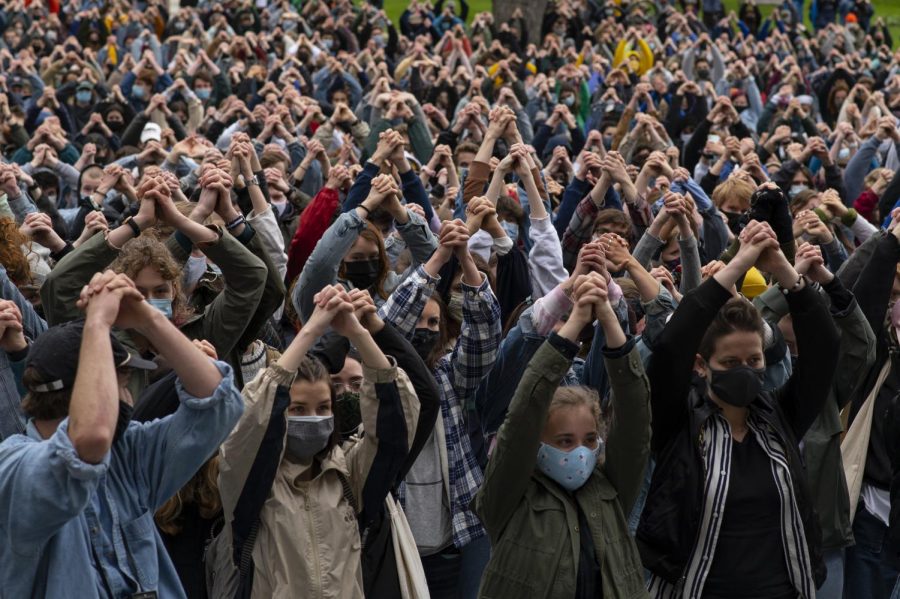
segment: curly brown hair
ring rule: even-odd
[[[123,247],[117,259],[110,265],[111,269],[118,273],[122,273],[133,279],[146,267],[150,267],[157,271],[164,280],[172,283],[174,292],[172,305],[173,321],[176,325],[181,325],[194,313],[184,297],[182,291],[182,267],[178,264],[164,244],[150,236],[142,235],[127,242]]]
[[[9,277],[17,286],[31,284],[33,279],[26,253],[22,248],[29,245],[28,240],[19,230],[14,220],[4,216],[0,221],[0,262],[6,269]]]

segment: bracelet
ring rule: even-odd
[[[782,291],[785,295],[799,291],[807,280],[805,275],[799,275],[797,281],[788,289],[786,289],[779,284],[779,287],[781,287]]]
[[[245,179],[245,185],[249,187],[255,185],[255,186],[259,186],[259,181],[258,176],[254,175],[248,179]]]
[[[135,237],[139,237],[141,235],[141,231],[140,227],[133,217],[127,217],[123,222],[123,224],[127,224],[133,232]]]
[[[245,222],[245,217],[241,214],[229,223],[226,223],[226,229],[231,230],[237,227],[241,224]]]
[[[368,216],[371,214],[371,210],[363,204],[362,203],[357,206],[360,208],[361,208],[366,211],[366,215]]]

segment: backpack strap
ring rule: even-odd
[[[338,476],[342,486],[343,496],[351,506],[357,515],[359,512],[359,507],[352,489],[349,479],[342,472],[338,471]]]

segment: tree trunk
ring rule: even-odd
[[[493,14],[496,27],[505,22],[509,21],[516,8],[520,8],[527,25],[528,35],[528,42],[538,44],[540,43],[541,27],[547,3],[547,0],[493,0]]]

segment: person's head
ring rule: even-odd
[[[433,369],[438,361],[442,357],[449,342],[449,331],[447,311],[446,306],[439,295],[435,294],[430,298],[422,312],[416,325],[415,331],[411,342],[414,348],[429,368]]]
[[[455,151],[455,162],[460,169],[469,167],[474,160],[479,148],[476,144],[467,141],[459,144]]]
[[[344,257],[339,270],[339,277],[352,283],[358,289],[368,289],[385,299],[387,295],[384,289],[384,283],[389,267],[389,262],[385,251],[383,237],[379,231],[372,225],[367,225],[360,234],[359,237]]]
[[[615,233],[627,241],[631,242],[632,238],[632,224],[629,218],[623,211],[615,209],[604,209],[599,212],[596,219],[593,234],[595,238],[601,236],[606,233]]]
[[[342,370],[337,374],[331,376],[331,383],[334,390],[335,401],[333,408],[340,426],[339,432],[343,441],[357,432],[361,423],[360,400],[360,393],[363,382],[363,371],[360,356],[356,350],[352,350],[345,358]]]
[[[729,300],[720,310],[704,335],[695,360],[695,371],[710,384],[710,398],[719,405],[723,403],[739,407],[746,407],[756,396],[762,388],[762,374],[765,368],[764,346],[765,326],[758,310],[748,301],[740,296]]]
[[[340,442],[339,426],[336,426],[334,409],[335,393],[328,371],[322,363],[314,357],[306,356],[299,365],[289,391],[289,404],[286,411],[287,433],[285,457],[299,462],[310,462],[315,456],[330,450]]]
[[[24,250],[29,240],[21,233],[14,219],[7,217],[0,217],[0,263],[6,270],[11,281],[18,286],[33,284],[33,278],[30,265]]]
[[[88,197],[96,191],[103,177],[103,168],[98,164],[92,164],[85,167],[80,174],[79,183],[79,197]]]
[[[75,101],[79,107],[87,107],[93,102],[93,94],[94,88],[93,84],[88,81],[82,81],[76,86]]]
[[[594,471],[602,446],[599,398],[595,390],[586,387],[561,387],[555,392],[549,408],[547,420],[541,435],[541,444],[538,452],[536,468],[568,491],[575,491],[586,483]]]
[[[152,94],[153,86],[153,80],[143,77],[136,80],[132,88],[132,94],[136,100],[149,101]]]
[[[149,235],[143,235],[125,243],[117,259],[111,264],[111,268],[116,272],[125,274],[133,281],[137,289],[149,303],[162,312],[171,320],[177,324],[183,323],[190,314],[190,307],[183,296],[181,287],[182,269],[174,259],[165,245]]]
[[[199,73],[194,77],[193,84],[193,92],[201,101],[206,102],[211,96],[213,88],[212,78],[206,73]]]
[[[811,173],[807,167],[801,166],[795,173],[788,192],[788,196],[792,199],[802,192],[814,188],[813,178]]]
[[[748,210],[750,206],[750,199],[755,190],[755,186],[751,183],[743,178],[739,177],[730,177],[715,187],[711,198],[715,206],[721,211],[727,215],[732,214],[740,214]]]
[[[84,319],[49,328],[36,339],[30,348],[22,379],[26,392],[21,405],[26,417],[45,422],[60,421],[68,415],[69,405],[79,366],[81,340],[85,324]],[[114,336],[110,334],[113,358],[116,369],[120,404],[120,426],[125,416],[124,426],[127,426],[133,399],[127,388],[132,369],[152,370],[156,368],[155,364],[130,353]]]
[[[107,110],[105,117],[105,124],[115,133],[121,133],[125,127],[124,111],[119,106],[115,106]]]
[[[696,60],[695,65],[695,71],[698,78],[702,80],[709,80],[711,75],[710,64],[706,58],[701,57]]]

